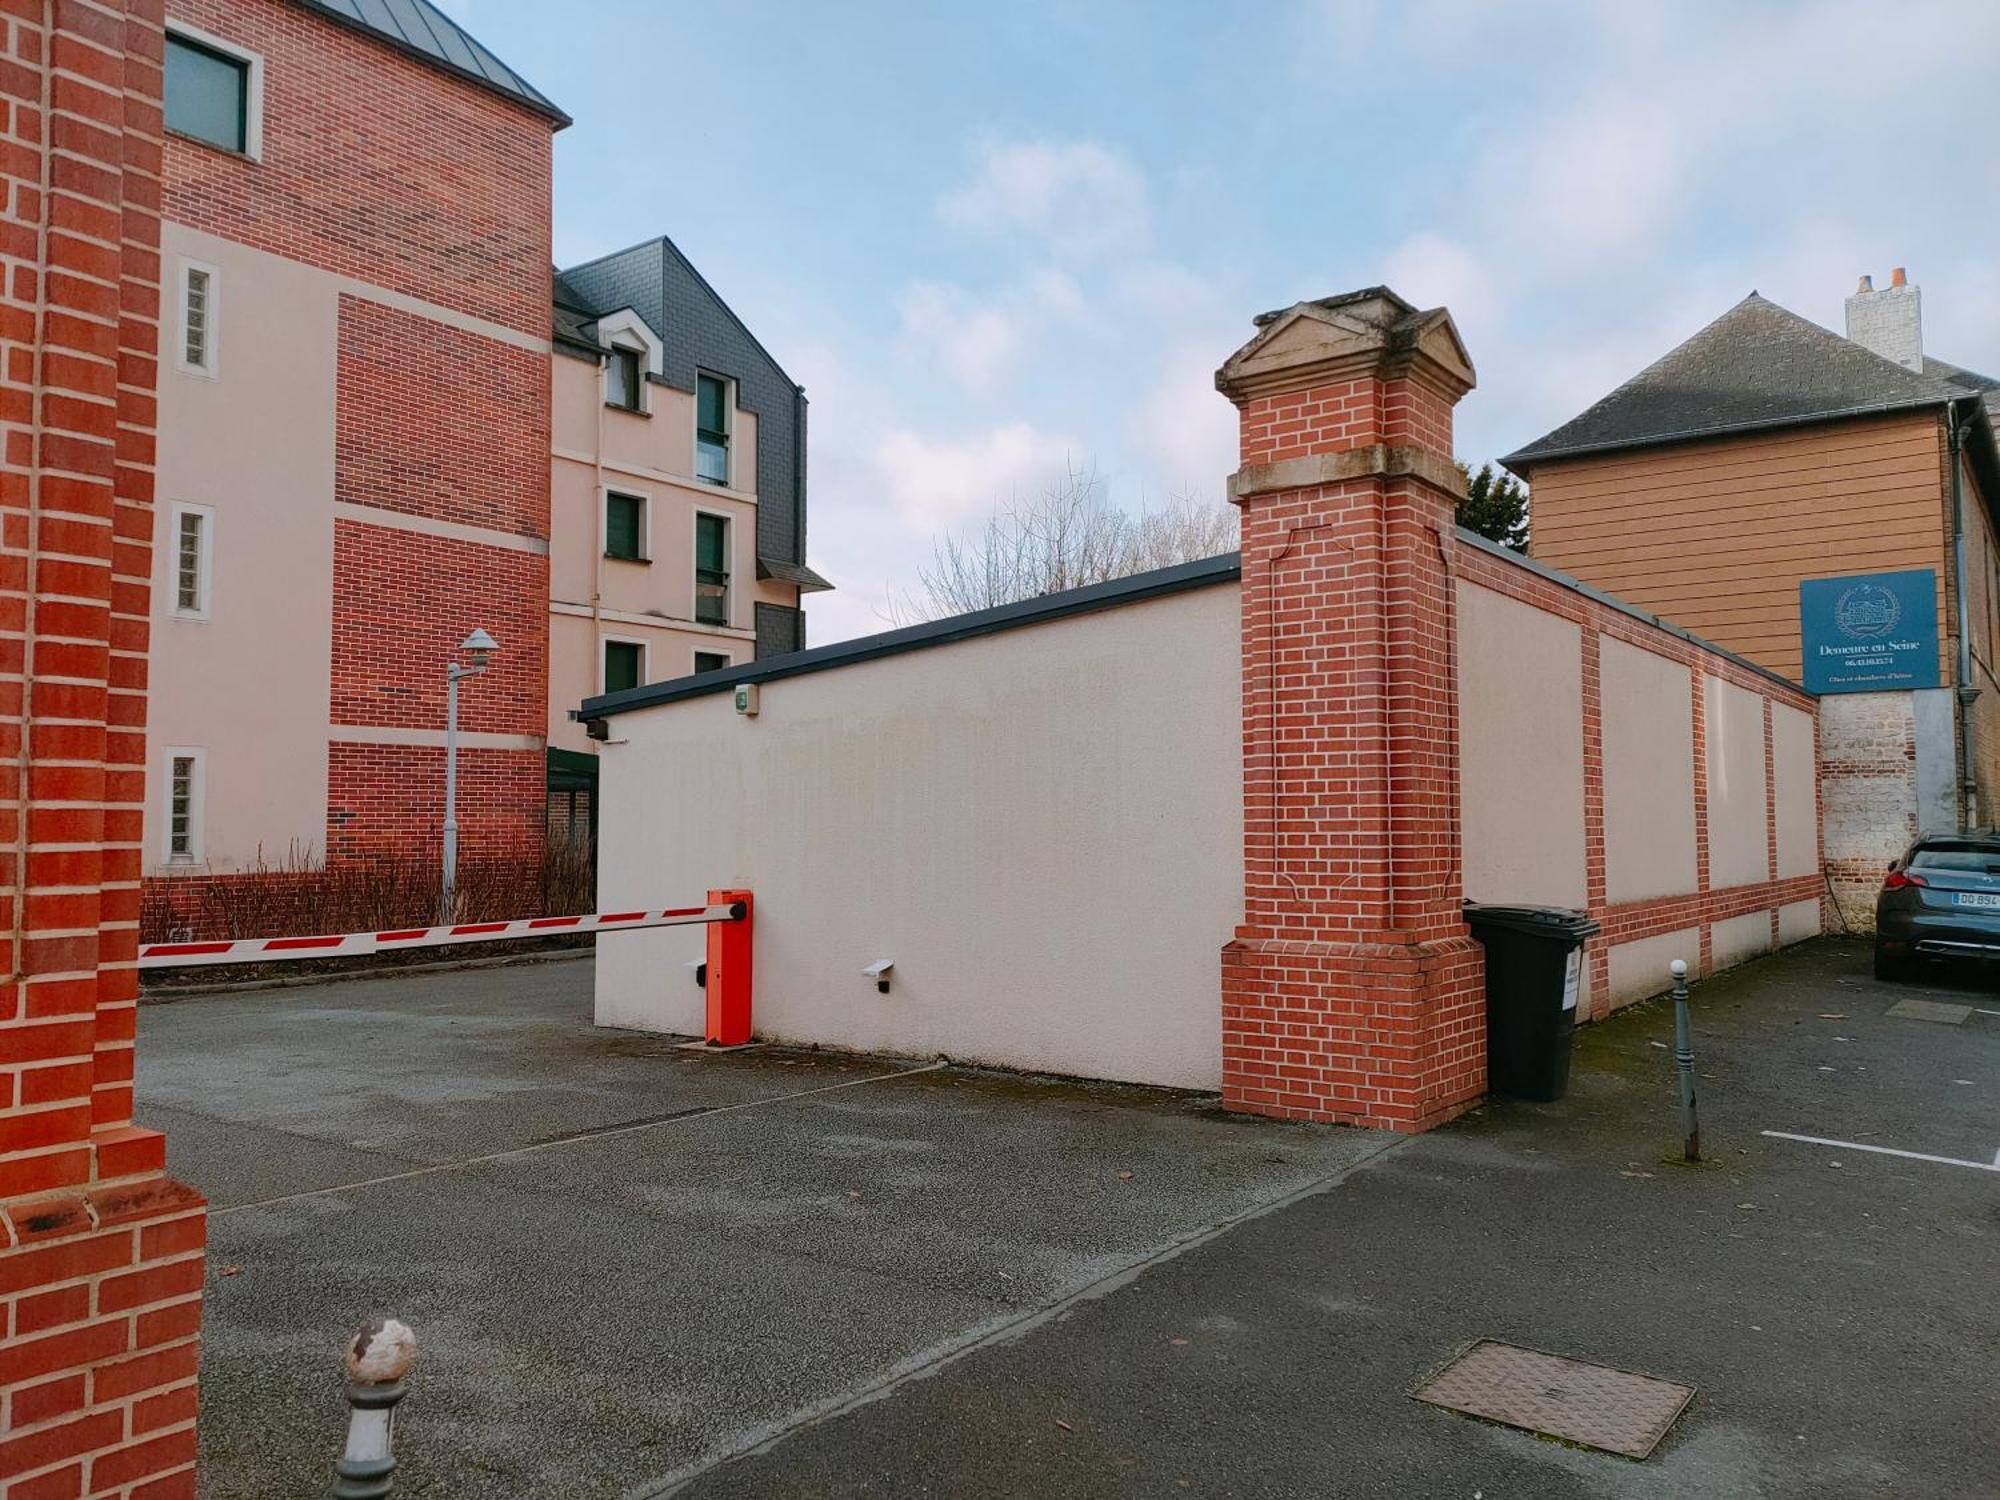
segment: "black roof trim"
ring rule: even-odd
[[[1602,591],[1572,576],[1463,527],[1456,531],[1459,542],[1521,567],[1545,579],[1624,615],[1660,629],[1704,651],[1712,653],[1756,675],[1808,697],[1814,696],[1799,683],[1623,600]]]
[[[571,716],[586,721],[694,697],[733,691],[738,684],[766,682],[871,660],[1119,606],[1240,578],[1240,554],[1228,554],[843,642],[764,659],[744,667],[733,667],[588,698]]]
[[[424,0],[415,0],[406,6],[409,21],[421,23],[429,43],[403,32],[404,20],[392,5],[376,4],[388,23],[368,19],[359,0],[347,0],[348,9],[336,0],[292,0],[297,4],[333,23],[372,38],[420,62],[449,73],[547,118],[560,130],[574,123],[572,118],[458,24]],[[480,66],[469,67],[450,54],[453,42]],[[485,71],[488,62],[494,71]]]

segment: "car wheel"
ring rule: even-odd
[[[1874,951],[1873,966],[1874,977],[1878,980],[1895,981],[1907,979],[1910,975],[1912,968],[1911,960],[1905,956],[1888,953],[1879,947]]]

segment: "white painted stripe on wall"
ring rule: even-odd
[[[547,540],[455,522],[444,521],[381,508],[336,501],[333,508],[336,518],[353,522],[544,556],[550,552]]]
[[[755,631],[739,627],[720,627],[698,622],[606,608],[596,612],[596,617],[605,622],[680,631],[693,635],[738,640],[755,640]],[[589,605],[552,599],[550,613],[587,619],[594,617]]]
[[[607,456],[600,466],[607,472],[658,483],[674,485],[706,498],[731,500],[754,506],[759,502],[756,494],[721,486],[689,476],[653,467],[623,463]],[[552,457],[595,469],[599,464],[588,452],[552,446]]]
[[[545,336],[532,335],[399,292],[316,267],[311,267],[343,292],[417,315],[450,327],[501,342],[531,353],[547,354],[552,351],[551,341]],[[206,241],[215,246],[228,245],[234,254],[249,253],[283,261],[287,258],[169,219],[175,230],[195,241]]]
[[[444,748],[444,730],[393,726],[329,725],[328,738],[331,742]],[[461,749],[541,750],[547,745],[545,737],[532,735],[461,731],[458,738]]]

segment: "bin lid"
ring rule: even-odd
[[[1480,928],[1498,928],[1561,941],[1580,942],[1599,933],[1601,925],[1585,912],[1567,908],[1504,905],[1467,902],[1463,904],[1465,918],[1476,934]]]

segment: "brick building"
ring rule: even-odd
[[[1767,669],[1822,691],[1820,723],[1826,875],[1845,925],[1868,929],[1884,869],[1917,833],[1993,824],[2000,792],[2000,512],[2000,382],[1926,352],[1919,291],[1898,269],[1882,289],[1867,278],[1847,301],[1844,338],[1754,294],[1579,415],[1504,460],[1533,485],[1533,555],[1734,650]],[[1917,685],[1882,688],[1863,673],[1819,683],[1827,643],[1808,653],[1801,623],[1816,582],[1863,601],[1880,589],[1914,588],[1895,634],[1924,636]]]
[[[503,650],[461,699],[461,821],[468,850],[525,852],[540,846],[547,727],[551,140],[564,114],[431,5],[357,5],[348,0],[170,0],[166,22],[159,469],[146,872],[191,879],[300,855],[338,860],[435,850],[441,818],[445,666],[471,629],[489,630]]]

